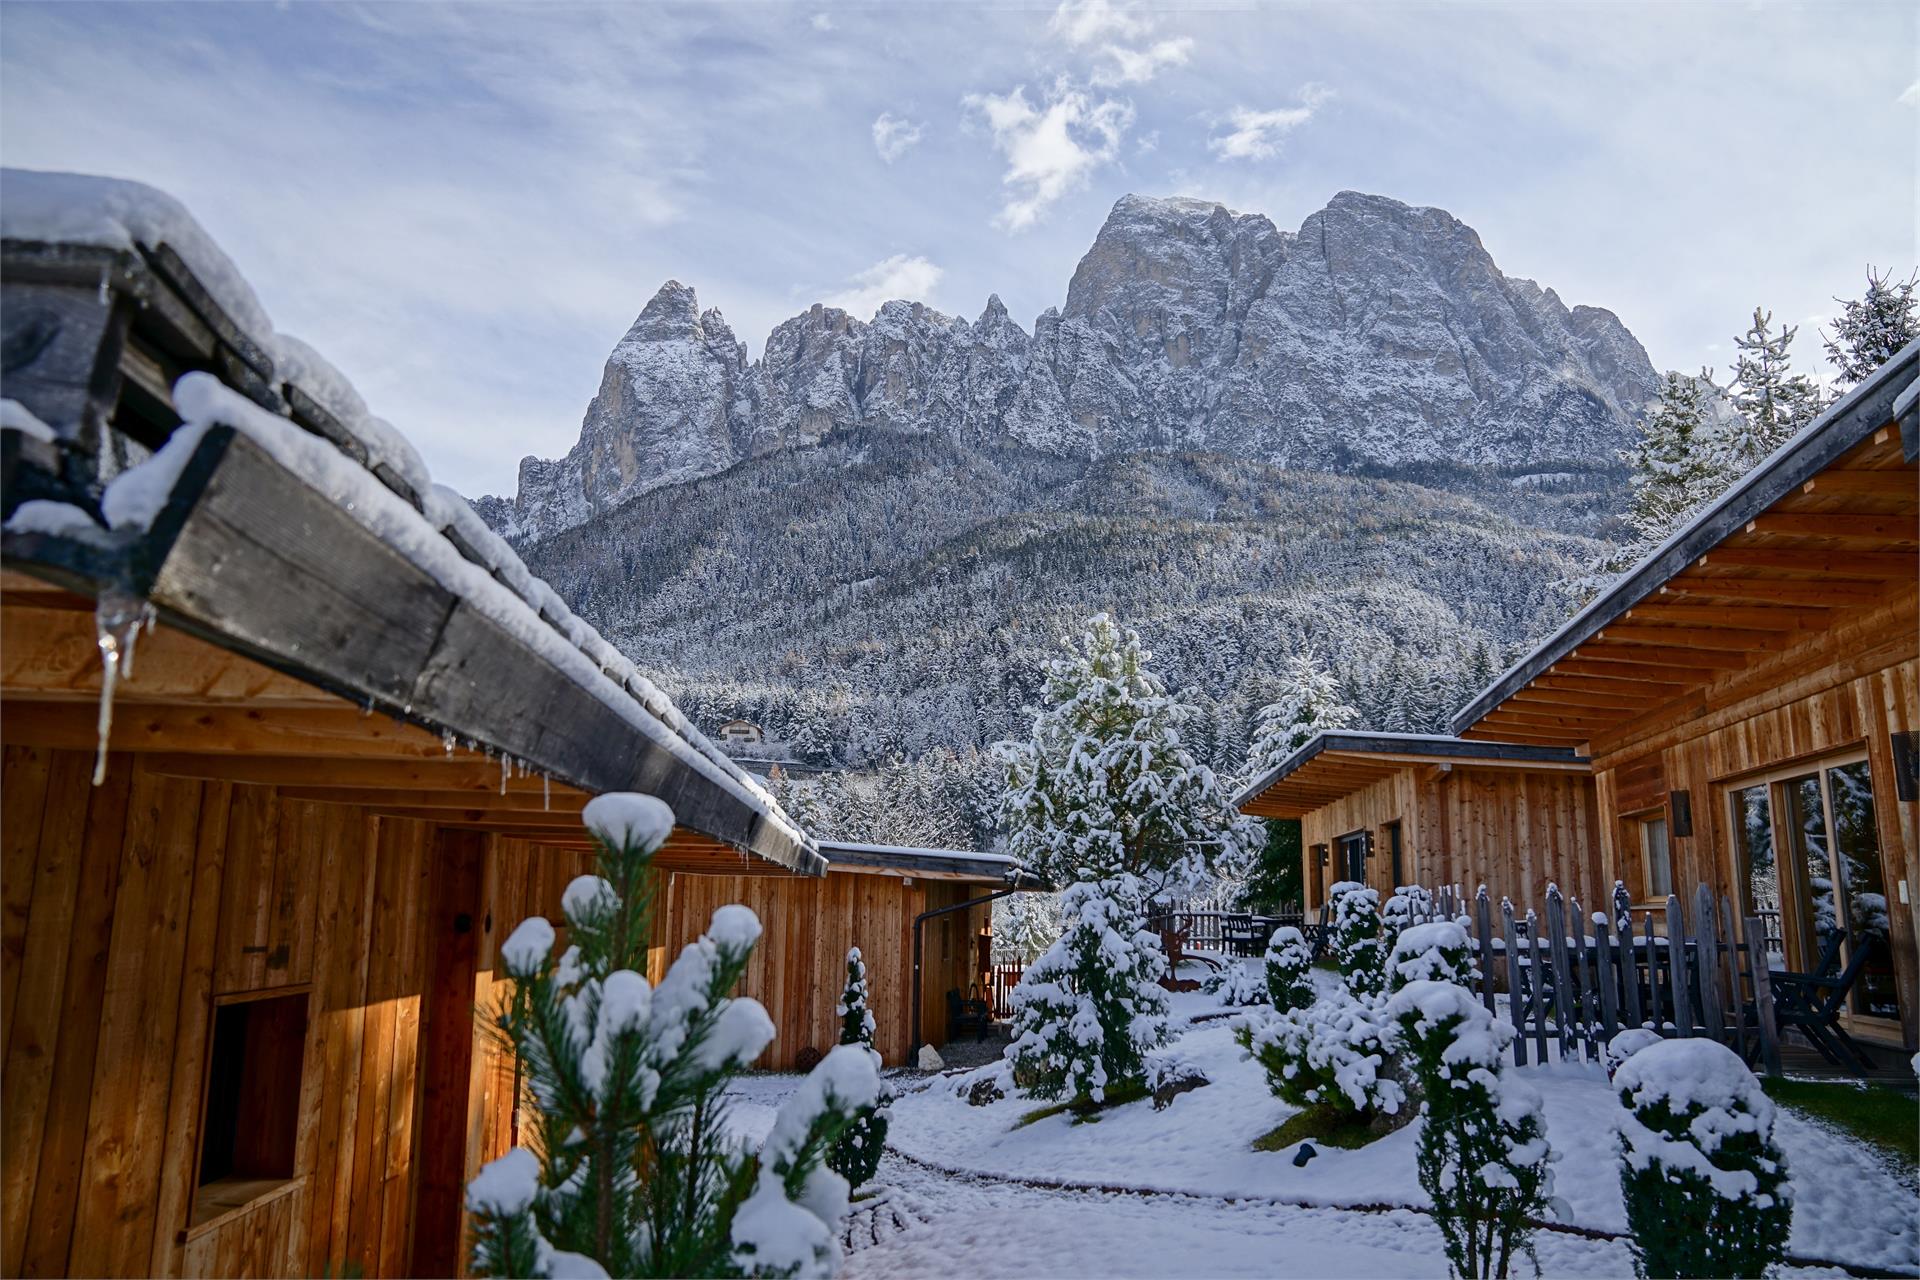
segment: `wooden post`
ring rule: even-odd
[[[1630,913],[1619,911],[1616,915],[1617,929],[1616,942],[1617,970],[1623,980],[1625,996],[1625,1007],[1622,1013],[1624,1024],[1636,1027],[1642,1025],[1640,987],[1632,946],[1633,936]]]
[[[1509,983],[1509,1012],[1516,1034],[1513,1045],[1516,1065],[1522,1067],[1528,1065],[1526,1043],[1526,1017],[1524,1007],[1525,992],[1522,984],[1518,942],[1512,900],[1503,897],[1502,913]]]
[[[1485,886],[1481,885],[1475,899],[1475,917],[1480,955],[1481,991],[1484,1006],[1490,1014],[1496,1013],[1495,983],[1494,974],[1490,899]]]
[[[413,1140],[417,1184],[409,1275],[448,1276],[460,1273],[472,1055],[475,1026],[474,993],[482,922],[476,918],[488,837],[480,832],[438,829],[434,839],[428,913],[430,968],[419,1037],[421,1105],[417,1110]]]
[[[1580,991],[1581,1040],[1587,1058],[1592,1059],[1598,1053],[1596,996],[1594,976],[1599,972],[1600,952],[1590,945],[1588,920],[1579,901],[1576,897],[1572,902],[1573,939],[1577,949],[1571,961],[1577,972]]]
[[[1606,1042],[1610,1042],[1618,1030],[1615,974],[1611,970],[1610,925],[1604,917],[1595,919],[1595,929],[1598,946],[1600,973],[1600,995],[1602,1014],[1602,1033]]]
[[[1662,1014],[1661,990],[1655,943],[1655,929],[1651,912],[1645,920],[1645,952],[1644,963],[1647,975],[1649,998],[1649,1024],[1657,1034],[1666,1035]]]
[[[1693,991],[1686,951],[1686,933],[1681,908],[1677,896],[1670,894],[1667,903],[1667,951],[1672,977],[1670,989],[1677,1035],[1683,1039],[1693,1036]]]
[[[1770,972],[1765,945],[1765,936],[1757,916],[1750,915],[1745,918],[1745,931],[1748,938],[1751,957],[1756,1010],[1763,1065],[1768,1075],[1777,1077],[1781,1074],[1778,1033],[1770,987]]]
[[[1747,1055],[1745,998],[1743,992],[1741,954],[1736,938],[1731,902],[1724,894],[1721,899],[1721,916],[1726,942],[1726,951],[1730,976],[1729,1001],[1734,1036],[1734,1047],[1745,1059]]]
[[[1550,883],[1547,894],[1547,923],[1551,969],[1553,976],[1553,1014],[1559,1040],[1559,1057],[1564,1060],[1571,1054],[1573,1029],[1569,1021],[1571,987],[1566,944],[1565,901],[1556,885]]]
[[[1530,986],[1530,1019],[1533,1025],[1537,1060],[1544,1065],[1547,1061],[1547,1017],[1545,1009],[1543,971],[1547,959],[1541,947],[1539,916],[1529,907],[1527,914],[1528,934],[1527,945]]]
[[[1719,957],[1714,907],[1711,890],[1703,883],[1697,887],[1695,906],[1696,967],[1700,974],[1702,1010],[1709,1036],[1718,1041],[1724,1040],[1724,1007],[1721,997],[1719,977]]]

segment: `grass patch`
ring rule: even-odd
[[[1075,1124],[1097,1122],[1102,1112],[1147,1098],[1151,1095],[1143,1082],[1125,1082],[1105,1090],[1105,1100],[1097,1104],[1083,1097],[1039,1108],[1025,1114],[1011,1127],[1016,1130],[1053,1116],[1073,1112]]]
[[[1768,1078],[1762,1081],[1765,1093],[1777,1102],[1832,1125],[1899,1158],[1909,1168],[1920,1167],[1920,1098],[1887,1087],[1865,1084]]]
[[[1285,1150],[1304,1140],[1311,1140],[1325,1146],[1350,1150],[1365,1146],[1381,1135],[1374,1132],[1367,1120],[1329,1108],[1317,1107],[1297,1113],[1272,1131],[1254,1140],[1253,1150],[1270,1152]]]

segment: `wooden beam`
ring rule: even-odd
[[[1622,640],[1618,643],[1590,642],[1573,651],[1570,657],[1576,660],[1686,670],[1732,670],[1745,666],[1747,661],[1744,654],[1715,649],[1699,649],[1680,646],[1666,646]]]
[[[1879,582],[1868,583],[1835,581],[1813,582],[1772,578],[1735,578],[1688,574],[1672,579],[1661,588],[1660,595],[1694,596],[1826,607],[1845,604],[1870,604],[1878,602],[1885,594],[1886,586]]]
[[[1914,544],[1920,541],[1914,516],[1906,513],[1878,515],[1835,513],[1770,513],[1758,515],[1746,525],[1746,533],[1860,540],[1881,543]]]
[[[115,708],[111,742],[113,751],[154,751],[251,755],[405,759],[426,760],[446,757],[441,740],[414,726],[349,708],[237,708],[206,706],[148,705],[133,703]],[[97,744],[95,708],[90,704],[9,700],[0,727],[9,743],[91,751]]]
[[[1665,646],[1687,650],[1731,651],[1738,653],[1756,653],[1776,650],[1791,643],[1789,633],[1724,627],[1637,626],[1626,624],[1609,626],[1596,635],[1595,642],[1632,645]]]
[[[1654,706],[1672,700],[1672,694],[1624,693],[1612,694],[1548,688],[1543,688],[1537,680],[1512,694],[1507,705],[1516,703],[1610,709]]]
[[[1858,496],[1920,499],[1920,487],[1912,470],[1898,468],[1885,470],[1849,470],[1829,468],[1802,484],[1802,494]]]
[[[131,702],[144,700],[190,702],[244,701],[259,705],[351,705],[314,686],[197,639],[164,625],[138,637],[131,674],[120,681],[117,696]],[[33,604],[8,601],[0,611],[0,691],[9,696],[97,698],[103,672],[93,613],[39,606],[37,597]]]
[[[450,757],[403,760],[360,760],[330,757],[318,768],[313,758],[304,756],[181,754],[160,752],[143,756],[142,764],[148,771],[167,775],[291,787],[317,784],[361,791],[410,790],[472,796],[475,802],[500,793],[501,771],[498,763],[462,749]],[[506,781],[507,795],[541,794],[544,782],[538,777],[514,776]],[[552,795],[582,797],[586,794],[556,779],[551,783]]]
[[[426,811],[572,815],[575,821],[589,798],[569,788],[556,788],[550,796],[537,790],[517,789],[502,795],[496,792],[336,786],[282,787],[279,794],[285,798],[395,810]]]
[[[1547,669],[1555,675],[1575,675],[1591,679],[1607,679],[1630,683],[1676,684],[1683,688],[1690,688],[1719,676],[1723,668],[1700,665],[1690,660],[1684,663],[1637,661],[1620,656],[1626,651],[1624,646],[1599,652],[1590,658],[1585,655],[1563,659]]]
[[[1774,607],[1747,605],[1686,605],[1655,602],[1636,605],[1623,616],[1629,620],[1775,631],[1810,630],[1824,627],[1831,621],[1832,611],[1824,608]]]
[[[1579,772],[1583,773],[1591,771],[1588,763],[1580,760],[1547,760],[1516,758],[1503,758],[1490,754],[1483,756],[1474,755],[1438,757],[1413,753],[1377,756],[1402,767],[1439,764],[1478,768],[1496,767],[1526,770]]]
[[[1839,578],[1891,580],[1913,577],[1916,572],[1916,559],[1912,553],[1886,552],[1861,552],[1740,547],[1715,549],[1695,562],[1696,566],[1727,567],[1741,569],[1769,569],[1825,575]]]
[[[1657,680],[1627,676],[1614,678],[1568,675],[1552,671],[1536,678],[1526,689],[1549,689],[1602,694],[1631,696],[1642,693],[1661,698],[1676,697],[1683,690],[1692,686],[1691,682],[1679,679]]]
[[[1512,723],[1517,726],[1547,728],[1604,727],[1617,723],[1622,717],[1572,710],[1562,713],[1515,708],[1510,701],[1489,715],[1485,720],[1495,724]],[[1630,713],[1630,709],[1623,709],[1623,713]]]

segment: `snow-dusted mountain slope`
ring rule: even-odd
[[[1044,311],[1029,334],[994,297],[971,323],[910,302],[888,302],[868,321],[820,304],[776,327],[754,363],[716,310],[701,311],[691,287],[666,283],[611,353],[576,447],[562,460],[523,459],[517,495],[476,504],[493,525],[520,544],[536,542],[653,489],[720,472],[743,460],[865,428],[942,437],[967,448],[1021,448],[1083,460],[1145,450],[1211,452],[1299,469],[1370,472],[1445,464],[1557,472],[1609,465],[1658,387],[1647,353],[1610,311],[1564,305],[1552,290],[1503,275],[1471,229],[1443,211],[1345,191],[1293,232],[1201,200],[1122,197],[1073,275],[1063,308]]]

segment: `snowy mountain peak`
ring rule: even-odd
[[[484,499],[479,507],[508,536],[534,541],[653,488],[715,473],[763,452],[812,447],[853,428],[943,436],[967,447],[1023,446],[1085,459],[1142,450],[1209,451],[1296,467],[1339,471],[1423,464],[1579,469],[1613,457],[1658,389],[1656,375],[1641,346],[1610,311],[1585,305],[1569,310],[1552,290],[1501,273],[1474,230],[1444,210],[1343,190],[1293,232],[1210,200],[1132,195],[1119,198],[1070,279],[1064,306],[1043,311],[1028,334],[995,294],[972,325],[915,302],[889,301],[868,322],[819,303],[776,327],[753,365],[717,311],[700,312],[693,288],[668,280],[615,348],[576,445],[564,460],[525,459],[515,499]]]

